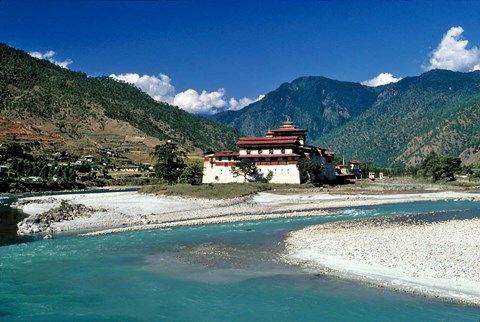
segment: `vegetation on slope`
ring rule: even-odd
[[[257,136],[263,135],[266,130],[278,127],[284,121],[287,115],[299,127],[309,130],[307,139],[311,142],[328,133],[333,129],[344,124],[353,117],[359,115],[375,102],[377,95],[375,90],[356,83],[337,81],[322,77],[301,77],[290,83],[283,84],[277,89],[269,93],[261,100],[252,104],[237,112],[226,112],[215,115],[213,119],[235,128],[247,135]]]
[[[435,70],[419,76],[405,79],[396,84],[391,84],[383,87],[383,93],[389,93],[388,98],[379,102],[365,112],[344,126],[339,128],[320,139],[320,143],[324,144],[348,157],[362,160],[380,166],[395,166],[416,165],[432,151],[441,154],[456,156],[464,155],[463,160],[467,161],[473,155],[479,153],[480,136],[477,131],[480,123],[479,113],[480,95],[480,73],[458,73],[446,71]],[[479,161],[473,157],[469,163]]]
[[[118,82],[107,77],[94,78],[59,67],[47,61],[34,58],[22,51],[14,49],[4,44],[0,44],[0,116],[15,120],[27,120],[41,125],[50,124],[54,130],[68,140],[77,139],[88,129],[100,133],[108,130],[104,128],[110,119],[125,121],[147,135],[163,140],[170,139],[189,149],[194,147],[206,150],[234,148],[238,133],[231,129],[201,117],[190,114],[176,107],[163,103],[154,101],[151,97],[131,85]],[[108,132],[104,136],[108,138]]]
[[[310,143],[316,144],[334,151],[348,160],[356,159],[382,167],[401,167],[418,165],[431,151],[444,155],[459,156],[467,164],[478,163],[480,159],[480,80],[480,72],[462,73],[440,70],[434,70],[415,77],[408,77],[394,84],[371,88],[355,83],[334,81],[321,77],[302,77],[290,83],[284,84],[260,101],[250,105],[240,111],[217,114],[214,119],[231,126],[248,135],[262,135],[266,129],[278,127],[287,115],[299,126],[309,130],[308,136]]]

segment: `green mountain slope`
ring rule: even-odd
[[[480,103],[480,73],[458,73],[441,70],[434,70],[419,76],[407,78],[395,84],[386,85],[381,88],[380,98],[372,107],[350,122],[321,138],[320,142],[349,157],[384,166],[393,166],[416,165],[431,151],[441,154],[459,156],[468,163],[479,162],[480,129],[479,109]]]
[[[190,114],[176,107],[155,101],[150,97],[131,85],[115,81],[106,77],[98,78],[88,77],[84,74],[61,68],[47,61],[34,58],[22,51],[14,49],[4,44],[0,44],[0,115],[4,122],[15,122],[21,128],[29,127],[30,135],[19,133],[18,138],[25,137],[31,138],[35,132],[40,140],[46,135],[67,146],[80,146],[87,148],[109,145],[121,145],[128,141],[131,146],[140,143],[152,146],[162,140],[172,140],[191,150],[195,148],[205,150],[234,148],[238,133],[232,129],[201,117]]]
[[[480,91],[480,72],[460,73],[441,70],[434,70],[416,77],[408,77],[397,83],[373,88],[366,87],[356,83],[341,82],[319,77],[304,77],[283,85],[276,90],[266,95],[264,99],[251,105],[240,111],[224,113],[215,116],[215,120],[234,127],[240,131],[250,135],[259,135],[267,129],[278,126],[287,114],[299,126],[308,129],[311,142],[335,151],[348,159],[358,159],[379,166],[396,166],[415,165],[431,151],[443,154],[461,156],[466,163],[480,162],[480,121],[479,117]]]
[[[337,81],[322,77],[301,77],[290,83],[283,84],[277,89],[269,93],[261,100],[252,104],[237,112],[225,112],[214,115],[213,119],[227,125],[234,127],[244,134],[257,136],[261,135],[270,128],[276,128],[285,120],[286,116],[290,117],[296,125],[309,130],[307,139],[311,142],[328,133],[332,130],[344,124],[354,117],[359,115],[373,104],[377,98],[377,94],[375,90],[356,83]]]

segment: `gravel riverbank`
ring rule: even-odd
[[[254,196],[229,200],[188,199],[173,197],[158,196],[129,191],[127,192],[106,192],[90,194],[71,194],[37,197],[21,198],[14,206],[21,209],[29,215],[38,215],[59,207],[63,202],[72,205],[81,205],[90,209],[88,216],[77,216],[69,220],[50,223],[50,227],[55,231],[77,231],[94,230],[88,235],[111,233],[132,230],[144,230],[185,225],[195,225],[292,217],[327,215],[331,213],[330,209],[382,204],[433,200],[454,199],[480,200],[480,194],[457,192],[416,193],[406,194],[371,194],[367,195],[357,194],[336,194],[312,192],[288,194],[260,193]]]
[[[287,253],[284,258],[290,263],[300,265],[311,270],[325,272],[348,278],[356,279],[384,287],[388,287],[404,291],[424,293],[431,296],[452,299],[467,303],[480,304],[480,218],[429,223],[425,222],[420,223],[408,216],[397,218],[386,218],[355,220],[314,226],[290,233],[286,241]]]

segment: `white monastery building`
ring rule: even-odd
[[[300,173],[297,167],[298,161],[303,158],[310,159],[322,165],[324,169],[320,179],[327,181],[333,181],[336,179],[335,170],[335,165],[333,160],[335,153],[326,151],[326,149],[305,145],[307,130],[296,127],[288,118],[279,128],[267,131],[264,137],[241,137],[237,143],[240,152],[224,151],[206,154],[204,158],[204,166],[203,183],[215,183],[244,182],[243,176],[234,177],[231,171],[231,167],[236,166],[237,163],[243,159],[248,158],[255,164],[259,172],[258,180],[266,178],[271,170],[273,176],[270,182],[275,183],[300,183]]]

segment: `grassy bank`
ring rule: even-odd
[[[228,199],[245,196],[263,191],[270,190],[271,186],[267,184],[251,183],[244,184],[228,183],[223,184],[214,184],[194,185],[184,184],[170,185],[155,185],[145,186],[140,189],[140,192],[147,193],[155,193],[170,196],[176,196],[192,198],[215,199]]]
[[[287,192],[291,193],[303,191],[306,189],[316,189],[312,184],[277,184],[255,183],[221,183],[217,184],[190,185],[188,184],[166,185],[153,185],[143,186],[140,190],[140,192],[147,193],[153,193],[171,196],[177,196],[191,198],[214,199],[228,199],[247,196],[253,194],[264,191],[270,191],[278,193]]]

